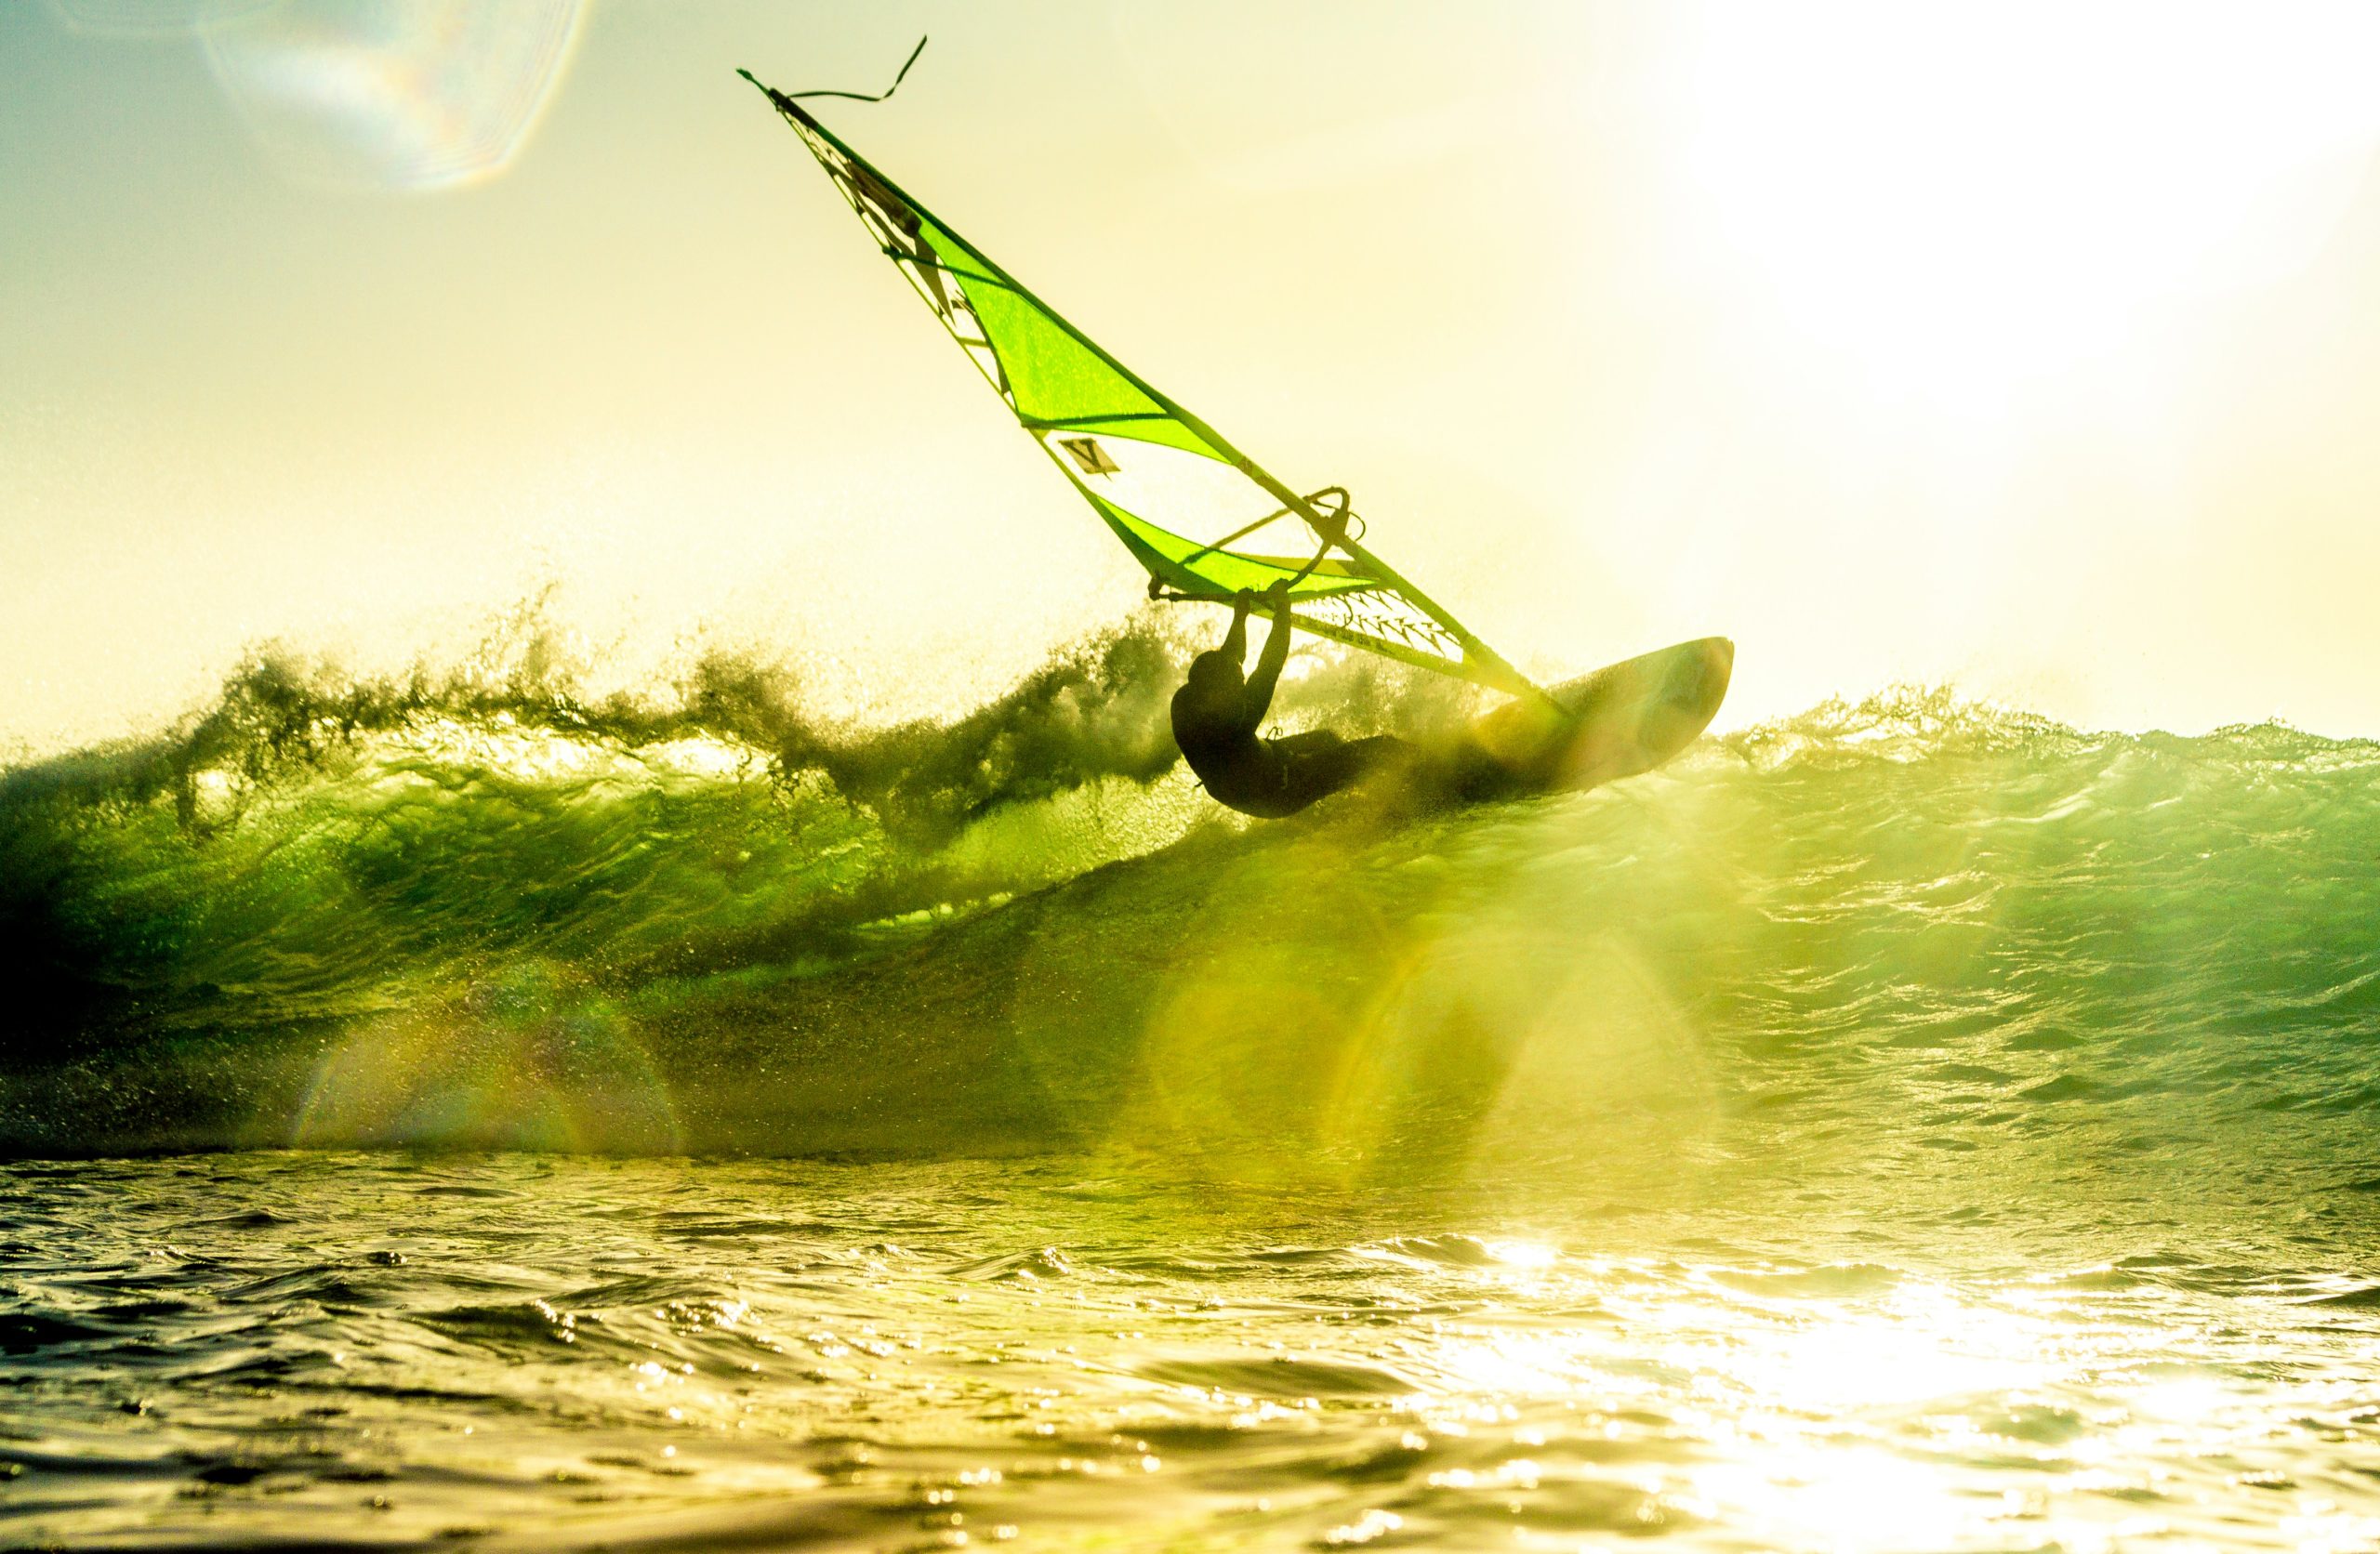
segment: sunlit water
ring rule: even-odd
[[[1908,1215],[1845,1202],[1831,1227],[1792,1229],[1757,1200],[1681,1215],[1524,1180],[1501,1192],[1316,1193],[1165,1183],[1082,1162],[839,1166],[544,1158],[266,1154],[2,1168],[0,1541],[73,1547],[470,1540],[490,1547],[1030,1547],[1596,1548],[1641,1543],[1708,1549],[2367,1548],[2380,1534],[2380,1349],[2354,1242],[2265,1232],[2191,1241],[2071,1204],[2037,1214]]]
[[[356,688],[259,665],[178,734],[0,772],[0,1547],[1388,1547],[2027,1550],[2380,1547],[2380,744],[2254,727],[2191,738],[2086,732],[1926,693],[1838,705],[1699,746],[1665,771],[1582,796],[1435,814],[1346,799],[1279,826],[1230,827],[1169,767],[1163,644],[1128,635],[1060,662],[962,723],[866,733],[815,725],[748,665],[707,665],[676,705],[589,704],[521,678]],[[1286,714],[1360,726],[1362,684],[1315,678]]]

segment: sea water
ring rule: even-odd
[[[1218,823],[1091,670],[963,725],[826,746],[757,699],[710,695],[673,713],[251,683],[174,739],[23,767],[0,780],[0,915],[16,1006],[0,1099],[0,1547],[1319,1547],[2340,1550],[2380,1547],[2379,746],[2263,725],[2191,738],[2090,732],[1937,694],[1888,694],[1706,743],[1668,770],[1590,794],[1435,814],[1346,800],[1281,826]]]

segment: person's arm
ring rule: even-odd
[[[1246,682],[1245,703],[1247,724],[1251,734],[1263,721],[1289,648],[1292,635],[1289,598],[1286,580],[1280,580],[1266,590],[1265,596],[1273,620],[1268,638],[1255,668]]]
[[[1235,614],[1226,638],[1217,650],[1227,655],[1236,666],[1245,657],[1247,628],[1247,622],[1254,601],[1254,593],[1243,587],[1234,596]]]

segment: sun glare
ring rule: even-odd
[[[2179,300],[2282,279],[2310,257],[2351,200],[2380,121],[2367,72],[2380,33],[2380,8],[2345,5],[2209,10],[2164,6],[1964,7],[1857,5],[1728,7],[1695,16],[1671,100],[1683,230],[1699,256],[1744,272],[1735,279],[1786,328],[1839,358],[1882,395],[1955,402],[1994,402],[2020,384],[2061,375],[2132,338]]]

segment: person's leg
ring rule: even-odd
[[[1502,764],[1475,744],[1466,741],[1455,747],[1444,768],[1448,795],[1472,803],[1499,801],[1532,791],[1541,791],[1541,784],[1532,784],[1527,775]]]
[[[1287,800],[1299,810],[1353,784],[1384,766],[1407,757],[1411,749],[1405,742],[1390,735],[1378,735],[1349,742],[1328,730],[1272,742],[1284,765]]]
[[[1349,782],[1358,781],[1383,767],[1409,758],[1414,753],[1412,746],[1395,735],[1379,734],[1343,744],[1338,758],[1352,767]]]

